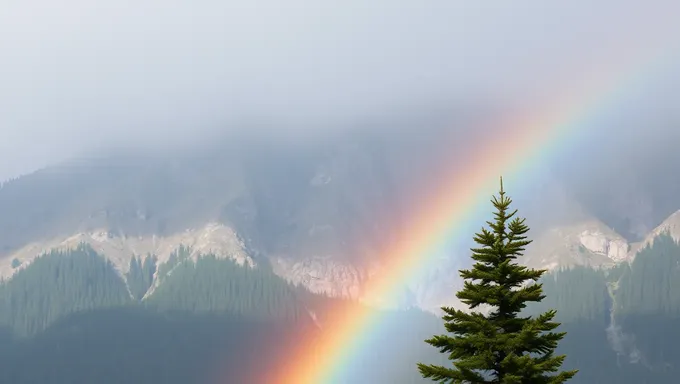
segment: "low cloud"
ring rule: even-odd
[[[646,46],[669,43],[680,31],[676,21],[670,18],[680,11],[677,1],[608,1],[594,3],[581,0],[557,4],[534,0],[491,4],[437,0],[396,0],[325,2],[303,0],[191,1],[67,0],[57,3],[45,0],[23,1],[4,1],[0,15],[0,53],[2,60],[0,99],[0,179],[76,154],[85,149],[127,144],[158,145],[205,136],[218,131],[242,127],[244,121],[265,122],[260,125],[305,134],[306,130],[344,126],[361,117],[438,104],[534,104],[564,86],[577,81],[594,68],[607,69]],[[678,87],[667,87],[651,94],[674,95]]]

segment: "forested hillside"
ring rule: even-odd
[[[133,255],[130,262],[130,266],[128,271],[125,275],[125,279],[127,282],[133,299],[137,300],[141,300],[146,294],[152,286],[157,268],[157,258],[152,255],[148,255],[144,258]]]
[[[631,264],[621,264],[613,269],[597,270],[581,267],[549,273],[542,280],[546,297],[539,307],[528,308],[527,312],[532,313],[550,308],[558,308],[558,320],[564,324],[560,329],[568,333],[558,350],[566,355],[565,368],[578,368],[581,372],[573,379],[573,383],[671,383],[676,382],[680,367],[680,331],[676,330],[680,319],[680,246],[669,235],[665,234],[656,238],[653,243],[642,249]]]
[[[195,313],[217,312],[248,316],[256,319],[285,320],[295,320],[305,315],[303,304],[299,299],[298,288],[292,286],[264,267],[256,268],[249,268],[219,259],[212,255],[205,255],[196,263],[190,260],[178,263],[172,270],[171,275],[163,277],[163,281],[146,302],[147,306],[163,310],[177,310]]]
[[[151,382],[213,384],[226,382],[249,383],[277,382],[270,376],[293,349],[312,341],[339,308],[350,310],[359,303],[316,295],[289,284],[274,274],[266,265],[256,268],[241,266],[232,261],[204,255],[196,260],[188,259],[189,249],[182,247],[175,252],[168,263],[157,265],[153,255],[132,258],[130,270],[123,277],[102,257],[85,245],[73,250],[49,253],[37,259],[0,286],[1,319],[0,328],[0,382],[22,383],[147,383]],[[419,310],[383,312],[387,329],[408,329],[398,335],[388,332],[377,332],[369,342],[378,353],[362,356],[363,363],[353,375],[357,378],[371,378],[371,382],[421,383],[412,363],[422,355],[438,361],[440,357],[421,342],[428,334],[441,331],[437,317]]]
[[[10,280],[0,286],[0,321],[20,335],[29,336],[41,331],[55,321],[73,313],[96,309],[138,304],[144,307],[166,311],[171,310],[191,312],[218,312],[273,320],[280,319],[298,319],[302,313],[297,292],[299,288],[290,285],[266,268],[252,268],[242,267],[231,261],[221,260],[212,255],[201,256],[197,262],[186,258],[189,249],[182,247],[173,253],[168,263],[161,264],[158,270],[159,287],[142,304],[141,299],[150,291],[156,269],[155,259],[152,255],[142,260],[137,257],[132,258],[130,269],[123,278],[106,259],[97,254],[89,246],[81,245],[77,249],[66,251],[53,251],[38,258],[26,268],[21,270]]]
[[[43,330],[53,322],[72,313],[101,308],[120,306],[132,302],[124,281],[120,278],[109,262],[95,253],[90,247],[81,246],[76,249],[64,252],[54,251],[38,258],[27,268],[21,270],[9,281],[0,285],[0,323],[10,328],[20,336],[32,335]]]
[[[0,284],[0,342],[0,358],[7,363],[0,372],[0,381],[16,383],[84,383],[145,383],[149,382],[218,384],[220,379],[272,382],[266,374],[292,350],[324,330],[323,325],[333,321],[332,313],[361,304],[310,293],[279,278],[265,263],[253,269],[208,254],[192,260],[189,248],[179,247],[167,263],[158,264],[154,255],[132,257],[129,271],[123,276],[102,257],[85,245],[73,250],[47,253],[29,265],[16,265],[20,269],[11,280]],[[597,270],[583,267],[554,271],[543,278],[545,301],[526,310],[529,314],[555,307],[567,335],[557,352],[567,353],[565,368],[580,368],[574,383],[671,383],[677,377],[680,360],[677,325],[680,320],[680,246],[668,235],[662,235],[638,253],[631,265],[621,263],[617,268]],[[442,329],[438,318],[418,310],[383,312],[385,326],[369,339],[371,354],[361,355],[362,363],[348,377],[382,383],[422,383],[413,366],[413,361],[441,362],[442,355],[421,341]]]

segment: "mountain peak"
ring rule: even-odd
[[[660,224],[656,227],[645,237],[643,241],[637,244],[635,248],[636,254],[639,249],[645,248],[644,247],[653,243],[654,239],[662,234],[666,233],[672,237],[676,241],[680,241],[680,210],[676,211],[668,217]]]

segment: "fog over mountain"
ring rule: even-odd
[[[202,138],[209,133],[242,129],[243,125],[264,127],[261,136],[283,131],[304,138],[308,132],[348,126],[359,117],[393,115],[395,110],[464,105],[486,109],[517,104],[532,105],[551,96],[601,70],[618,70],[618,65],[647,54],[644,49],[654,45],[670,51],[679,28],[673,17],[679,5],[670,0],[641,3],[633,1],[575,2],[548,5],[536,0],[490,5],[456,1],[439,1],[316,2],[297,0],[284,5],[274,1],[149,1],[142,4],[126,1],[101,1],[94,4],[78,0],[69,0],[56,5],[44,0],[29,2],[5,1],[0,12],[0,50],[4,66],[0,78],[0,125],[3,135],[0,146],[0,178],[12,177],[83,152],[84,148],[105,148],[113,146],[157,146]],[[638,105],[651,105],[655,111],[673,112],[666,102],[678,91],[677,82],[664,81]]]
[[[0,192],[0,245],[8,267],[12,257],[33,258],[37,251],[107,232],[117,247],[131,247],[128,237],[141,237],[142,244],[219,224],[230,228],[255,252],[277,261],[289,279],[311,274],[304,266],[326,256],[355,272],[328,270],[329,276],[350,273],[340,291],[369,275],[394,239],[408,235],[409,222],[446,181],[465,183],[462,175],[474,153],[501,132],[512,146],[512,133],[539,121],[563,135],[529,160],[521,175],[507,178],[517,202],[540,234],[556,226],[590,222],[604,232],[606,228],[634,243],[679,207],[675,197],[674,144],[680,137],[675,101],[680,91],[676,37],[680,30],[673,17],[678,7],[674,2],[574,2],[549,6],[534,0],[498,5],[409,0],[328,4],[296,1],[282,5],[272,1],[236,2],[100,2],[96,4],[70,0],[57,7],[47,2],[5,4],[0,17],[0,50],[3,54],[0,97],[0,179],[45,169],[5,184]],[[126,257],[118,254],[119,267],[126,268]]]

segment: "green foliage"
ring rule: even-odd
[[[275,364],[285,364],[290,352],[298,348],[301,341],[314,339],[314,334],[325,331],[324,325],[331,324],[339,311],[356,311],[361,304],[351,300],[333,299],[292,286],[274,274],[266,262],[253,269],[210,255],[199,257],[195,263],[187,258],[177,264],[152,294],[145,297],[140,305],[128,295],[124,282],[104,259],[85,246],[73,251],[52,253],[38,259],[0,289],[3,293],[23,287],[23,296],[11,296],[14,303],[31,300],[16,307],[13,317],[46,326],[46,330],[30,332],[30,337],[15,339],[10,329],[0,326],[0,361],[4,362],[0,374],[0,382],[19,384],[49,383],[140,383],[159,382],[171,384],[188,383],[207,384],[222,381],[264,383],[275,382]],[[408,366],[423,355],[430,361],[444,361],[440,354],[419,341],[428,335],[442,331],[442,324],[434,315],[417,310],[385,311],[365,308],[381,318],[385,327],[364,340],[367,344],[366,352],[349,376],[357,382],[366,381],[411,384],[424,380]],[[134,257],[126,277],[130,288],[138,298],[145,287],[133,288],[146,276],[150,276],[155,259]],[[46,290],[58,284],[49,276],[59,276],[58,281],[77,283],[68,289],[69,295],[46,294]],[[93,292],[120,292],[126,305],[108,306],[105,294],[95,296]],[[104,286],[80,284],[81,275],[110,283]],[[77,307],[66,299],[88,298],[86,307]],[[48,312],[63,303],[68,311]],[[390,330],[409,329],[396,337]],[[104,266],[107,274],[103,277],[96,266]]]
[[[680,316],[680,246],[669,234],[664,233],[654,239],[653,244],[647,246],[639,251],[630,268],[623,272],[616,298],[617,306],[617,312],[622,315],[633,313],[638,315],[655,314],[665,314],[675,316]]]
[[[111,264],[86,245],[80,245],[76,249],[67,251],[53,251],[36,259],[28,268],[18,271],[13,278],[0,286],[0,323],[9,327],[20,335],[30,335],[43,330],[51,323],[59,318],[74,312],[90,309],[123,305],[130,302],[130,297],[124,284]]]
[[[273,274],[265,263],[260,263],[256,270],[236,265],[233,261],[204,256],[195,263],[187,259],[190,250],[185,247],[175,252],[173,270],[154,292],[137,305],[125,288],[125,283],[108,262],[84,245],[75,250],[51,253],[37,259],[0,286],[0,360],[4,363],[0,373],[0,382],[21,384],[51,382],[59,384],[96,382],[104,384],[117,382],[212,383],[201,375],[218,366],[223,367],[223,376],[244,383],[265,366],[286,360],[286,353],[299,339],[333,327],[325,327],[339,311],[357,312],[356,302],[313,294],[299,287],[292,287]],[[610,269],[601,270],[579,267],[544,274],[540,279],[545,298],[539,302],[529,302],[522,315],[538,316],[552,308],[557,309],[556,320],[562,323],[559,329],[568,332],[554,353],[567,355],[562,369],[580,369],[570,383],[667,383],[676,381],[680,359],[677,325],[680,317],[673,308],[680,305],[673,290],[680,247],[666,234],[641,251],[632,266],[624,263]],[[407,367],[414,361],[425,361],[446,368],[450,353],[443,354],[421,341],[429,335],[445,333],[444,324],[432,315],[413,310],[376,313],[384,326],[365,338],[367,354],[360,350],[359,363],[345,376],[355,382],[407,384],[419,383],[420,372]],[[137,299],[149,282],[155,257],[135,258],[126,277],[131,292]],[[261,309],[275,290],[291,290],[268,312]],[[612,341],[612,325],[620,329],[621,343]],[[125,306],[110,304],[116,291]],[[615,323],[610,323],[610,311],[615,303]],[[615,294],[614,303],[607,298],[607,287]],[[273,339],[277,340],[274,352],[268,342]],[[409,330],[395,336],[393,329]],[[287,314],[283,307],[298,308]],[[109,306],[108,310],[88,311]]]
[[[556,271],[544,275],[540,280],[545,298],[540,302],[531,303],[527,308],[526,313],[534,315],[554,309],[558,310],[557,319],[561,322],[594,321],[606,326],[609,320],[610,297],[607,284],[607,278],[604,271],[581,266]]]
[[[40,332],[53,322],[72,313],[91,309],[130,304],[141,301],[152,285],[157,259],[150,255],[143,259],[135,256],[131,259],[129,271],[125,275],[127,286],[111,264],[85,244],[68,251],[54,251],[37,258],[28,268],[19,271],[8,281],[0,284],[0,325],[6,325],[17,334],[27,336]],[[294,320],[304,313],[299,290],[276,275],[265,265],[253,268],[237,265],[233,260],[221,260],[212,255],[201,256],[196,263],[189,259],[190,249],[182,246],[171,255],[169,262],[161,265],[165,277],[154,293],[144,300],[146,306],[165,311],[186,311],[192,313],[228,313],[253,318]]]
[[[80,312],[61,319],[44,331],[33,337],[15,341],[9,346],[0,345],[0,356],[4,357],[0,374],[0,383],[25,384],[51,383],[56,384],[142,384],[153,383],[176,384],[211,384],[224,382],[245,383],[272,383],[271,372],[261,367],[273,367],[276,362],[285,361],[286,353],[304,335],[314,330],[311,323],[290,323],[279,321],[260,321],[234,316],[208,314],[174,313],[163,313],[138,306],[129,306]]]
[[[177,264],[149,298],[148,305],[165,310],[183,310],[193,312],[223,312],[265,318],[277,318],[294,319],[300,316],[301,310],[295,288],[263,266],[255,268],[241,266],[230,260],[219,259],[213,255],[206,255],[198,258],[197,263],[186,259]]]
[[[191,249],[181,244],[178,249],[172,252],[168,259],[165,263],[160,264],[158,268],[158,279],[161,280],[168,276],[171,270],[185,260],[187,260],[191,255]]]
[[[156,272],[157,258],[151,255],[147,255],[143,260],[139,257],[133,256],[131,260],[129,269],[125,276],[129,289],[135,300],[141,300],[147,292],[153,283],[154,273]]]
[[[108,383],[121,382],[210,383],[202,375],[218,365],[224,367],[222,376],[237,382],[249,382],[246,373],[261,372],[261,367],[286,359],[286,351],[302,337],[325,329],[338,311],[357,312],[356,302],[313,294],[299,287],[292,287],[273,274],[264,262],[254,270],[208,256],[200,257],[197,264],[187,259],[190,249],[183,247],[175,253],[172,271],[154,293],[137,305],[125,288],[124,282],[108,262],[85,246],[75,250],[51,253],[37,259],[0,286],[0,360],[4,363],[0,373],[0,383]],[[545,298],[539,302],[529,302],[522,315],[538,316],[552,308],[557,309],[556,320],[562,323],[559,329],[568,332],[554,353],[567,355],[562,369],[580,369],[570,383],[667,383],[677,381],[680,358],[678,323],[678,297],[674,292],[680,248],[668,235],[663,235],[641,251],[630,267],[626,262],[610,269],[600,270],[580,267],[543,274],[540,279]],[[384,326],[365,339],[367,352],[359,357],[360,362],[346,377],[356,382],[416,384],[421,373],[408,367],[414,361],[426,361],[446,368],[450,353],[443,354],[421,341],[429,335],[445,333],[444,324],[434,316],[416,311],[375,312]],[[155,257],[135,257],[126,276],[131,294],[138,298],[149,282]],[[269,312],[262,310],[274,289],[289,290]],[[116,291],[124,306],[110,304]],[[619,342],[612,341],[612,330],[620,329]],[[610,311],[615,303],[615,323],[610,323]],[[606,297],[607,287],[615,295],[614,303]],[[275,354],[268,342],[277,339]],[[90,313],[89,308],[112,308]],[[395,336],[393,329],[409,330]],[[289,314],[281,307],[296,307]],[[273,357],[259,357],[271,351]]]
[[[465,280],[464,287],[456,296],[473,311],[469,313],[447,307],[443,308],[446,331],[454,336],[444,335],[436,336],[425,341],[448,355],[454,367],[417,364],[422,375],[435,381],[453,383],[523,383],[562,383],[573,377],[577,371],[558,372],[566,356],[555,356],[554,352],[565,333],[552,332],[560,325],[553,321],[557,311],[551,310],[534,317],[519,317],[520,312],[531,302],[540,302],[544,297],[541,283],[527,284],[538,280],[545,271],[529,269],[514,262],[530,242],[525,235],[529,229],[516,215],[517,211],[508,212],[512,201],[504,193],[502,181],[499,197],[494,196],[492,202],[496,210],[494,222],[487,222],[491,230],[484,228],[473,238],[480,247],[472,249],[472,259],[476,262],[470,270],[461,270],[460,275]],[[488,315],[473,310],[485,305],[492,309]]]
[[[582,267],[548,273],[541,278],[546,299],[527,307],[527,313],[537,313],[548,308],[556,308],[558,312],[557,319],[562,322],[561,329],[569,332],[560,343],[557,352],[568,356],[564,363],[564,369],[579,368],[579,374],[573,378],[573,383],[664,383],[677,381],[680,352],[677,341],[680,337],[676,327],[680,317],[676,309],[679,305],[677,295],[673,293],[675,282],[679,279],[677,265],[680,258],[680,247],[666,234],[662,234],[650,245],[640,250],[632,265],[621,263],[609,269],[598,270]],[[607,289],[609,298],[604,296]]]
[[[18,268],[21,264],[21,263],[18,259],[14,258],[11,263],[11,267],[14,269]]]

